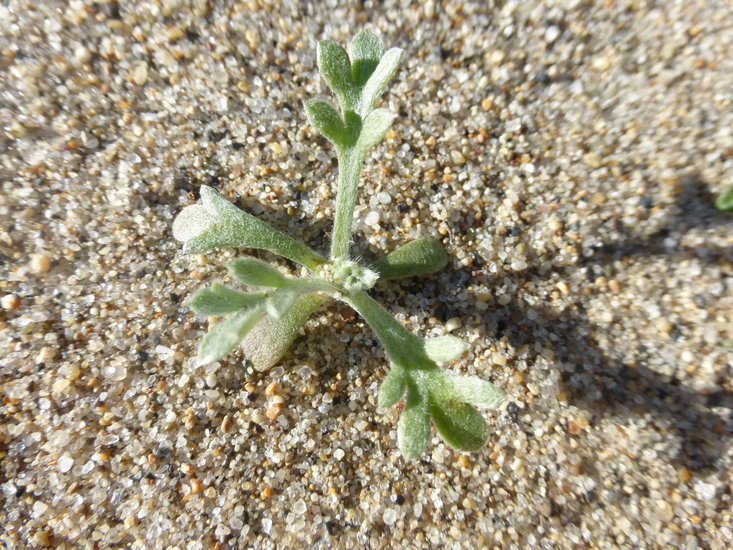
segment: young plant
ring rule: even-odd
[[[318,99],[305,102],[308,121],[334,145],[339,167],[336,212],[329,259],[231,204],[212,188],[201,186],[199,203],[186,207],[173,222],[173,235],[184,243],[184,252],[201,253],[219,247],[264,249],[287,258],[307,268],[308,276],[288,277],[266,263],[253,258],[236,259],[228,265],[232,277],[258,291],[242,292],[217,283],[194,294],[187,303],[196,313],[207,316],[225,316],[203,339],[198,350],[198,364],[217,362],[241,343],[246,357],[259,371],[270,367],[280,359],[310,314],[330,297],[346,302],[366,320],[384,346],[391,368],[379,389],[378,406],[389,407],[406,397],[398,427],[398,445],[405,459],[413,459],[421,454],[429,442],[431,420],[446,443],[464,452],[481,449],[488,436],[487,424],[475,407],[495,408],[505,396],[497,387],[476,377],[459,376],[441,369],[438,365],[461,356],[466,344],[451,335],[426,340],[411,333],[366,292],[379,281],[433,273],[447,265],[447,256],[440,242],[432,238],[418,239],[399,248],[367,267],[348,256],[360,172],[368,151],[382,139],[392,125],[395,115],[385,108],[374,108],[379,96],[396,71],[403,52],[396,47],[385,52],[382,41],[374,31],[366,29],[353,38],[348,51],[330,40],[318,43],[318,65],[323,78],[336,95],[341,111]]]

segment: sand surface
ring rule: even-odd
[[[0,2],[0,545],[9,548],[456,548],[721,549],[733,546],[733,217],[712,209],[713,196],[733,182],[733,5],[727,1],[327,2],[33,2]],[[376,337],[351,311],[333,303],[318,311],[277,368],[256,373],[239,351],[208,367],[194,366],[195,349],[208,324],[183,305],[194,290],[227,276],[224,263],[242,250],[187,257],[170,233],[173,216],[197,199],[201,184],[214,186],[234,203],[325,253],[333,218],[336,166],[332,147],[305,122],[303,100],[331,96],[316,71],[316,41],[328,38],[344,43],[366,24],[380,30],[387,45],[403,47],[406,58],[381,104],[399,114],[392,131],[368,158],[355,223],[353,254],[370,261],[418,236],[440,236],[451,258],[440,274],[381,285],[372,293],[410,329],[424,336],[456,335],[470,342],[469,351],[447,368],[487,378],[508,392],[506,404],[485,414],[493,432],[484,450],[468,455],[452,451],[435,434],[423,459],[405,463],[396,449],[397,410],[378,410],[375,395],[388,367]]]

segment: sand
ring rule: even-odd
[[[729,2],[360,2],[23,2],[0,4],[0,544],[10,548],[559,548],[729,548],[733,543],[733,418],[733,218],[712,208],[714,196],[733,182],[733,8]],[[333,219],[336,171],[333,149],[304,121],[303,100],[331,96],[316,71],[316,41],[328,38],[344,43],[366,24],[380,30],[387,45],[405,49],[405,60],[381,104],[399,114],[392,131],[367,159],[355,224],[353,255],[371,261],[416,237],[439,236],[451,257],[447,268],[433,276],[381,284],[371,293],[412,330],[425,337],[451,333],[470,342],[469,351],[446,368],[486,378],[508,393],[502,408],[484,413],[492,433],[484,450],[466,456],[445,446],[436,434],[422,459],[406,463],[395,446],[398,411],[377,409],[376,391],[388,368],[375,335],[348,309],[332,302],[316,312],[279,366],[257,373],[239,351],[208,367],[196,367],[192,358],[208,323],[184,306],[191,293],[215,280],[227,280],[225,262],[243,249],[188,257],[170,234],[173,216],[197,199],[201,184],[214,186],[234,203],[324,253]],[[294,265],[254,252],[292,273]]]

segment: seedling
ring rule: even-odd
[[[309,122],[335,146],[339,169],[336,211],[329,259],[231,204],[213,188],[201,186],[199,203],[186,207],[174,221],[173,232],[188,253],[202,253],[218,247],[264,249],[287,258],[307,268],[306,277],[287,277],[274,267],[251,257],[236,259],[227,266],[233,278],[258,291],[242,292],[217,283],[192,295],[187,304],[199,315],[224,317],[200,342],[197,361],[200,365],[218,361],[241,343],[246,357],[260,371],[277,363],[309,316],[328,298],[340,300],[352,307],[367,321],[383,345],[391,367],[379,390],[378,406],[389,407],[405,399],[398,427],[398,445],[404,457],[412,460],[421,454],[429,441],[431,420],[446,443],[462,451],[480,450],[488,436],[488,425],[475,407],[496,408],[505,396],[497,387],[476,377],[460,376],[443,370],[437,365],[461,356],[466,345],[453,335],[424,340],[409,331],[367,293],[377,282],[436,272],[447,264],[447,256],[440,242],[432,238],[423,238],[404,245],[368,267],[348,256],[360,172],[368,151],[384,137],[396,116],[385,108],[374,108],[379,96],[396,71],[403,52],[395,47],[385,52],[381,38],[368,28],[354,37],[347,51],[336,43],[327,40],[318,44],[318,64],[322,77],[336,95],[341,112],[322,100],[308,100],[304,106]]]

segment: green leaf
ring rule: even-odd
[[[239,258],[230,262],[228,266],[230,273],[238,280],[243,283],[251,286],[281,288],[288,285],[290,280],[273,267],[264,262],[254,258]]]
[[[183,209],[173,221],[172,230],[174,236],[178,241],[186,242],[197,236],[216,223],[216,217],[201,204],[194,204]]]
[[[365,154],[384,137],[390,128],[395,117],[395,114],[386,109],[376,109],[370,113],[363,122],[359,136],[355,146],[363,156]]]
[[[425,340],[425,351],[429,358],[438,363],[447,362],[457,358],[464,352],[467,346],[465,342],[459,338],[449,335]]]
[[[243,310],[234,314],[221,322],[208,332],[201,341],[198,352],[198,364],[203,365],[218,361],[238,345],[242,339],[264,314],[264,308],[258,307],[250,309]]]
[[[413,241],[395,250],[373,264],[372,268],[380,274],[380,280],[395,279],[427,274],[435,272],[445,267],[448,261],[448,257],[441,243],[437,239],[428,237]]]
[[[456,449],[467,452],[476,451],[482,448],[488,436],[488,428],[481,414],[473,406],[460,402],[449,402],[438,404],[433,404],[430,410],[436,429],[447,444]]]
[[[398,48],[391,48],[382,57],[379,63],[362,89],[357,110],[358,114],[363,117],[371,111],[380,95],[386,86],[393,77],[402,58],[402,50]]]
[[[267,298],[265,305],[268,315],[277,319],[281,318],[292,306],[299,294],[296,290],[284,288],[276,291]]]
[[[350,43],[349,54],[352,64],[351,70],[353,82],[358,86],[363,86],[372,74],[377,66],[384,52],[384,45],[379,35],[371,29],[364,29],[355,36]]]
[[[497,408],[505,398],[505,393],[493,384],[474,376],[462,376],[447,372],[445,374],[443,391],[445,396],[451,400],[465,402],[480,408]]]
[[[337,111],[330,105],[324,101],[316,100],[310,100],[305,103],[307,117],[309,121],[319,132],[336,145],[346,146],[349,139],[346,126]]]
[[[233,205],[212,188],[202,184],[200,189],[201,203],[185,208],[174,221],[174,236],[184,241],[184,251],[188,253],[201,253],[217,247],[240,247],[265,249],[290,259],[312,270],[325,263],[324,259],[305,245],[278,231],[269,225]]]
[[[398,367],[392,367],[380,386],[378,397],[378,406],[385,408],[390,407],[399,401],[404,393],[406,386],[404,375]]]
[[[209,288],[201,290],[194,294],[185,304],[198,314],[209,316],[218,316],[232,313],[241,309],[251,307],[263,301],[265,297],[265,293],[242,293],[229,288],[219,283],[215,283]]]
[[[242,341],[242,348],[245,356],[253,365],[256,371],[264,371],[275,365],[285,353],[298,335],[301,328],[310,315],[327,300],[324,296],[314,294],[309,294],[298,297],[288,311],[283,314],[279,319],[269,316],[263,316]]]
[[[408,393],[408,398],[399,420],[397,436],[398,446],[403,456],[407,460],[412,460],[418,457],[425,450],[430,438],[430,415],[428,411],[427,404],[417,391],[411,388]]]
[[[318,43],[317,57],[319,70],[327,84],[339,97],[344,109],[350,108],[352,91],[353,86],[352,82],[351,63],[348,55],[345,49],[337,43],[326,40]]]
[[[715,203],[716,208],[722,211],[733,211],[733,185],[726,190],[720,194]]]

